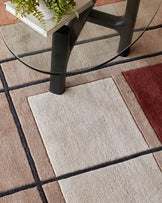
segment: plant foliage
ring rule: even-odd
[[[16,12],[16,16],[18,16],[19,13],[22,16],[20,17],[25,17],[30,14],[34,14],[32,15],[35,16],[36,20],[37,18],[41,24],[45,25],[45,22],[43,14],[39,10],[39,8],[40,0],[3,0],[6,2],[10,1],[14,6]],[[78,15],[74,8],[76,4],[77,3],[73,0],[42,0],[46,5],[49,9],[53,11],[55,15],[54,20],[56,26],[60,21],[61,20],[63,15],[68,14],[75,13],[75,14],[78,18]]]

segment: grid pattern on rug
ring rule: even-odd
[[[0,108],[4,111],[3,107],[7,107],[7,114],[12,115],[13,120],[12,121],[14,126],[16,126],[15,134],[21,142],[20,142],[18,147],[22,148],[24,152],[22,161],[26,167],[28,165],[27,173],[29,173],[29,180],[26,180],[26,183],[21,185],[14,184],[10,186],[10,178],[5,181],[9,183],[3,182],[4,186],[0,184],[0,195],[2,202],[16,202],[17,198],[23,202],[64,202],[64,198],[63,198],[57,182],[59,180],[65,179],[95,170],[123,162],[153,153],[161,152],[162,148],[161,144],[157,142],[153,144],[148,143],[151,149],[124,157],[87,168],[82,169],[67,174],[63,174],[56,178],[52,170],[45,151],[44,152],[35,152],[34,149],[35,145],[32,145],[31,140],[28,134],[33,133],[33,137],[36,143],[39,139],[41,149],[43,146],[40,137],[35,138],[35,134],[39,135],[36,125],[33,119],[31,129],[27,129],[25,125],[22,116],[26,120],[29,118],[21,114],[27,106],[23,103],[19,110],[18,107],[19,105],[17,101],[22,99],[25,100],[28,96],[37,94],[48,91],[49,79],[46,75],[34,73],[31,69],[27,74],[33,73],[33,79],[28,76],[28,81],[22,83],[21,78],[18,78],[18,84],[11,80],[10,75],[10,68],[16,71],[17,67],[21,67],[20,63],[9,53],[5,47],[1,38],[0,39],[0,44],[4,45],[3,54],[0,53],[0,78],[1,78],[0,85]],[[86,72],[85,77],[79,75],[68,77],[67,86],[73,86],[92,81],[101,79],[105,77],[113,77],[115,81],[122,75],[121,73],[125,68],[129,69],[140,68],[141,66],[155,64],[161,61],[162,52],[161,47],[152,52],[136,54],[136,49],[141,44],[133,45],[132,50],[135,54],[125,59],[120,57],[113,62],[105,65],[104,69],[94,72],[91,74]],[[161,23],[157,20],[158,23],[153,24],[147,31],[146,36],[150,31],[150,35],[161,32]],[[47,184],[56,182],[56,193]],[[4,130],[0,129],[0,133],[7,133],[6,129]],[[159,156],[155,159],[159,165],[160,160]],[[123,91],[120,87],[120,83],[116,82],[121,92]],[[38,155],[40,153],[40,158],[44,158],[43,160],[39,160]],[[21,93],[29,91],[26,95]],[[12,148],[11,144],[6,147]],[[120,76],[116,73],[120,71]],[[48,167],[47,175],[45,171]],[[30,111],[30,113],[31,119],[33,118]],[[82,80],[76,80],[80,77]],[[105,74],[107,69],[108,75]],[[1,57],[5,53],[5,57]],[[8,166],[12,167],[12,163]],[[54,193],[57,197],[53,197]],[[139,65],[136,67],[136,62]],[[118,67],[120,70],[116,71]],[[145,40],[145,34],[143,38]],[[155,44],[155,47],[159,46]],[[20,77],[18,73],[17,77]],[[125,101],[127,102],[127,97]],[[147,43],[148,41],[143,42]],[[9,130],[10,126],[8,126]]]

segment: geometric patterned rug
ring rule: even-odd
[[[155,132],[142,109],[135,95],[123,76],[123,72],[129,71],[158,64],[162,62],[162,50],[160,44],[162,27],[161,22],[162,6],[151,24],[149,29],[144,34],[131,48],[129,56],[126,58],[119,57],[110,63],[106,65],[104,69],[83,74],[67,77],[67,90],[79,89],[83,87],[95,84],[104,83],[110,80],[114,89],[115,87],[118,96],[129,113],[130,119],[138,133],[134,143],[127,141],[131,137],[125,135],[124,141],[118,138],[114,143],[119,147],[111,147],[110,143],[113,143],[113,135],[110,137],[111,141],[107,148],[103,146],[103,150],[111,152],[101,159],[100,154],[104,154],[101,149],[95,156],[100,158],[96,162],[85,163],[79,162],[79,164],[83,164],[84,168],[79,166],[75,172],[70,164],[70,173],[66,173],[65,176],[56,176],[50,161],[28,101],[29,97],[40,95],[49,94],[49,76],[29,69],[21,63],[9,52],[0,35],[0,147],[0,202],[4,203],[9,202],[15,203],[20,202],[25,203],[34,202],[38,203],[45,202],[53,203],[54,202],[65,202],[65,198],[68,202],[76,201],[69,198],[74,197],[79,201],[82,197],[84,202],[89,202],[92,197],[93,202],[101,202],[100,200],[108,202],[118,202],[123,200],[128,203],[132,196],[132,202],[141,202],[141,199],[147,202],[159,202],[161,187],[160,173],[162,169],[162,146]],[[126,141],[128,148],[119,145]],[[125,152],[120,155],[121,149],[126,150],[130,150]],[[133,144],[138,148],[134,149]],[[77,161],[81,160],[79,156]],[[119,150],[118,155],[116,150]],[[129,143],[132,145],[131,149]],[[105,186],[103,189],[103,182]]]
[[[64,94],[60,96],[49,93],[45,93],[33,96],[28,98],[34,116],[50,160],[56,175],[61,176],[82,169],[90,167],[143,151],[147,150],[148,147],[142,136],[123,100],[115,84],[111,78],[108,78],[75,87],[68,88]],[[160,171],[153,157],[149,155],[148,157],[128,162],[118,166],[115,166],[86,174],[82,174],[75,178],[73,177],[69,180],[62,180],[58,182],[66,202],[78,203],[87,202],[130,202],[134,201],[153,202],[160,202],[160,194],[162,190],[159,190],[162,180]],[[140,175],[149,173],[149,179],[147,176],[147,181]],[[128,175],[124,172],[127,167],[130,169]],[[141,160],[143,164],[148,163],[146,168],[141,165]],[[141,178],[137,179],[138,175]],[[112,186],[110,182],[114,184]],[[124,191],[122,188],[124,185]]]

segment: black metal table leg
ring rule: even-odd
[[[123,50],[130,45],[132,40],[134,28],[135,26],[137,15],[140,2],[140,0],[128,0],[128,1],[125,14],[123,18],[122,24],[120,25],[120,29],[118,29],[118,31],[120,35],[120,40],[118,50],[119,53],[122,52],[121,55],[122,56],[126,57],[129,53],[129,48],[127,49],[123,52],[121,51]]]
[[[66,26],[63,26],[63,27],[53,34],[52,45],[51,65],[51,71],[57,74],[58,75],[51,75],[50,82],[50,90],[52,93],[59,94],[63,94],[65,90],[65,82],[66,78],[65,75],[62,74],[66,72],[66,70],[67,64],[70,53],[70,28]]]
[[[55,94],[63,94],[65,90],[66,71],[67,67],[68,60],[72,49],[83,27],[92,8],[93,7],[90,7],[80,14],[79,19],[74,19],[67,25],[69,26],[64,26],[57,31],[53,34],[52,45],[51,65],[51,72],[55,73],[56,74],[51,74],[50,81],[50,92],[54,93]]]
[[[51,75],[50,84],[50,92],[57,94],[63,94],[65,90],[66,70],[69,57],[72,49],[86,21],[110,28],[114,29],[118,32],[120,36],[120,40],[118,49],[118,53],[122,56],[127,56],[129,53],[129,46],[131,43],[137,15],[140,2],[140,0],[128,0],[127,3],[126,11],[124,16],[117,16],[106,13],[96,10],[92,9],[96,1],[97,0],[93,0],[93,5],[80,14],[79,19],[74,19],[69,22],[68,26],[64,26],[53,34],[52,51],[51,72],[56,73],[53,75]],[[126,48],[126,50],[122,52]]]
[[[119,53],[131,44],[133,33],[136,21],[140,0],[128,0],[127,3],[126,11],[124,16],[117,16],[102,12],[102,11],[95,10],[93,9],[88,17],[88,21],[102,26],[116,30],[120,35],[120,40],[118,49],[118,53]],[[127,56],[129,53],[129,48],[122,53],[120,54],[123,56]]]

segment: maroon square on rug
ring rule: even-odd
[[[125,78],[135,95],[144,112],[146,116],[156,133],[158,137],[162,144],[162,64],[157,64],[152,66],[151,66],[133,70],[125,72],[123,72],[123,74]]]

